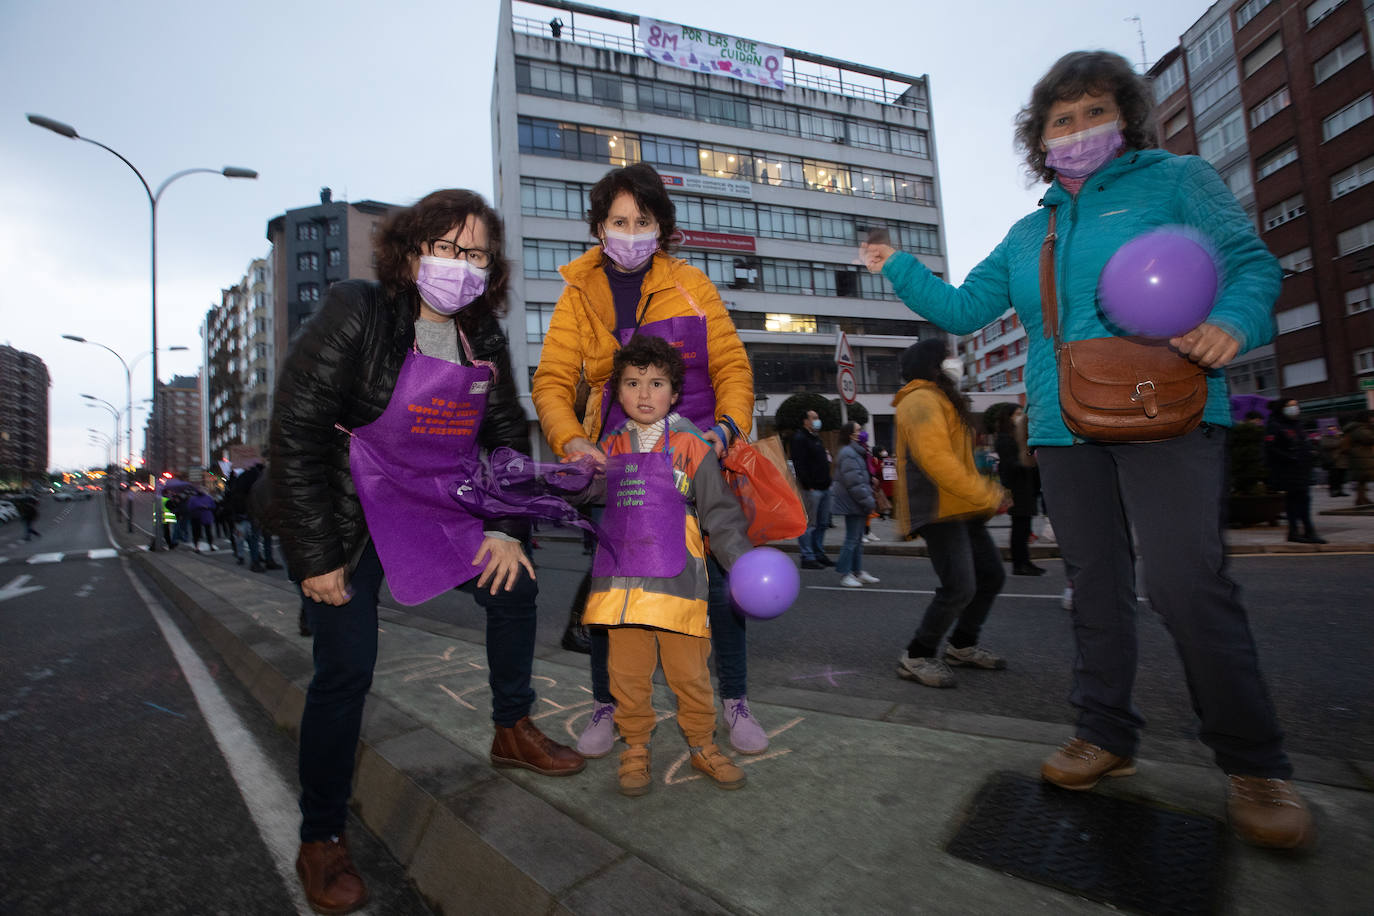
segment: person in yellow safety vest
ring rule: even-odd
[[[170,506],[168,497],[164,495],[160,498],[161,508],[162,533],[168,549],[174,549],[173,532],[174,527],[177,523],[176,515]]]

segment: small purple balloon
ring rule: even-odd
[[[778,616],[788,609],[797,598],[800,587],[800,576],[797,568],[785,553],[775,548],[763,546],[749,551],[740,557],[731,570],[729,576],[730,593],[736,607],[747,616],[765,619]]]
[[[1098,289],[1102,310],[1113,323],[1132,334],[1154,338],[1169,338],[1187,333],[1206,320],[1215,301],[1218,285],[1218,275],[1214,258],[1204,246],[1184,232],[1174,229],[1159,229],[1138,237],[1121,246],[1105,265],[1099,280]]]

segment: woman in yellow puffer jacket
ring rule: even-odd
[[[719,457],[736,438],[749,434],[754,401],[753,370],[732,321],[710,279],[700,270],[666,252],[676,230],[675,209],[656,170],[641,163],[609,171],[589,192],[588,226],[599,244],[560,270],[567,284],[553,313],[532,384],[532,397],[545,437],[561,458],[589,454],[601,464],[606,457],[598,445],[602,437],[619,429],[626,419],[608,388],[615,352],[637,332],[667,339],[681,354],[686,366],[683,389],[675,411],[701,429]],[[710,627],[720,690],[733,749],[744,754],[762,753],[770,742],[747,703],[747,657],[744,619],[730,608],[723,571],[713,558],[708,558]],[[609,753],[614,744],[613,703],[606,666],[607,644],[604,629],[589,632],[594,709],[577,747],[586,756],[599,757]],[[579,385],[586,385],[586,405],[580,416],[577,409]]]
[[[897,482],[894,503],[901,532],[920,535],[927,543],[928,555],[941,583],[898,666],[898,675],[933,688],[956,685],[949,664],[996,670],[1006,668],[1005,660],[978,645],[979,632],[1005,579],[1001,555],[985,526],[986,519],[1010,506],[1010,498],[1000,485],[977,472],[972,453],[973,434],[961,393],[941,366],[949,353],[944,339],[934,338],[914,344],[901,355],[900,365],[905,385],[895,396]],[[938,650],[947,630],[958,621],[940,658]]]

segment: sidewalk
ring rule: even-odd
[[[946,851],[984,784],[1002,772],[1035,777],[1040,760],[1065,738],[1062,727],[984,715],[933,715],[919,703],[893,704],[788,688],[759,689],[750,700],[774,739],[767,754],[740,759],[750,779],[743,791],[720,792],[687,767],[685,749],[668,722],[654,749],[655,790],[641,799],[625,799],[614,791],[616,755],[590,762],[584,774],[560,780],[488,766],[491,733],[481,630],[452,627],[383,607],[378,670],[368,705],[355,785],[354,810],[388,846],[436,910],[445,913],[996,913],[1043,910],[1064,914],[1108,912],[1111,907],[955,857]],[[1167,818],[1187,813],[1216,834],[1213,911],[1238,914],[1369,913],[1374,902],[1374,762],[1309,758],[1294,761],[1321,831],[1318,847],[1299,857],[1241,846],[1224,828],[1224,777],[1206,762],[1200,744],[1187,763],[1141,760],[1139,773],[1084,794],[1036,789],[1053,804],[1125,808]],[[281,582],[240,574],[237,568],[179,551],[131,555],[203,634],[283,729],[295,735],[311,668],[309,641],[295,635],[297,596]],[[1150,891],[1167,895],[1176,880],[1153,866],[1182,852],[1168,837],[1139,837],[1124,829],[1088,836],[1067,814],[1023,854],[1042,858],[1049,844],[1073,846],[1153,874]],[[540,728],[570,743],[590,708],[585,657],[552,649],[534,660]],[[661,686],[655,705],[673,707]]]

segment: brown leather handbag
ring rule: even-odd
[[[1056,238],[1056,208],[1050,206],[1048,230],[1040,251],[1040,279],[1044,335],[1053,339],[1062,416],[1070,431],[1083,439],[1108,442],[1150,442],[1182,436],[1200,425],[1207,399],[1207,385],[1204,370],[1169,346],[1167,341],[1125,336],[1115,336],[1063,342],[1059,328],[1054,263],[1054,245]]]

